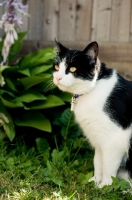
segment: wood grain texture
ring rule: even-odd
[[[98,0],[93,0],[92,16],[92,20],[91,35],[91,41],[92,41],[96,40],[97,36],[97,22],[98,8]]]
[[[111,26],[110,37],[110,41],[113,41],[114,42],[119,40],[119,30],[120,24],[119,26],[120,20],[120,11],[121,1],[119,0],[115,0],[112,2],[112,6],[111,19]]]
[[[43,40],[43,31],[44,15],[44,0],[32,0],[28,2],[29,6],[29,12],[30,16],[29,23],[29,30],[28,39],[33,40]]]
[[[130,14],[130,38],[129,39],[131,43],[132,41],[132,12]],[[131,1],[131,8],[130,9],[132,10],[132,0]]]
[[[127,42],[129,41],[130,33],[130,21],[131,5],[131,0],[122,0],[121,9],[120,24],[119,39],[119,41],[123,42]]]
[[[86,41],[86,42],[90,40],[91,36],[91,25],[92,11],[93,1],[91,0],[77,0],[76,11],[76,40]]]
[[[115,41],[115,42],[119,41],[124,42],[128,42],[130,37],[130,27],[131,9],[131,0],[114,0],[112,3],[111,27],[110,36],[110,41]]]
[[[112,0],[98,0],[98,6],[97,10],[98,14],[96,20],[97,20],[96,35],[96,40],[99,41],[108,42],[110,38],[110,30],[111,14],[111,8]]]
[[[44,35],[42,36],[44,36],[44,40],[49,40],[47,41],[54,40],[54,38],[58,38],[58,34],[59,12],[59,0],[44,0],[44,24],[43,31]]]
[[[59,25],[59,40],[66,40],[70,41],[75,40],[75,33],[76,11],[76,0],[60,0],[60,8]]]

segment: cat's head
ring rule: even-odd
[[[53,81],[56,86],[61,90],[69,92],[75,94],[84,94],[88,92],[94,88],[95,87],[98,76],[100,69],[100,62],[98,58],[97,59],[98,53],[98,46],[97,42],[93,42],[88,45],[83,51],[77,50],[73,50],[69,49],[64,46],[59,42],[55,40],[56,46],[56,57],[54,61],[53,68]]]

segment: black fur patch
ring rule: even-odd
[[[113,90],[107,100],[105,105],[104,110],[111,119],[114,122],[120,126],[124,129],[126,129],[131,125],[132,119],[132,82],[125,80],[124,78],[117,74],[118,78],[118,80]]]

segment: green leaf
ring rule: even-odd
[[[1,66],[0,67],[0,73],[1,73],[6,69],[11,67],[3,65]]]
[[[50,147],[49,144],[46,139],[42,138],[37,138],[36,141],[37,148],[40,154],[43,155],[46,150],[48,149],[49,151]]]
[[[22,69],[27,68],[34,67],[45,64],[52,64],[53,60],[53,59],[55,56],[52,49],[50,48],[45,48],[47,49],[43,49],[34,53],[29,54],[22,59],[21,59],[19,63],[19,66],[21,69],[24,68]]]
[[[50,148],[49,144],[46,139],[42,138],[37,138],[36,141],[37,148],[41,156],[42,155],[43,156],[43,160],[46,165],[47,161],[50,157]]]
[[[13,138],[14,139],[15,134],[14,125],[12,120],[9,114],[4,107],[4,106],[1,101],[0,99],[0,123],[3,127],[6,134],[12,142]]]
[[[29,106],[25,106],[25,109],[28,109],[26,110],[31,109],[45,109],[55,107],[60,106],[65,104],[60,98],[53,95],[49,95],[48,97],[47,95],[47,100],[45,101],[39,101],[31,103]]]
[[[13,97],[15,97],[14,93],[7,91],[9,90],[0,89],[0,96],[3,94],[7,94]]]
[[[69,93],[63,92],[59,93],[58,95],[63,101],[67,102],[71,102],[71,99],[73,95]]]
[[[52,77],[51,76],[50,74],[43,74],[43,76],[33,76],[20,79],[20,81],[23,85],[25,89],[27,89],[31,87],[44,81]]]
[[[45,96],[38,92],[31,90],[29,90],[21,94],[21,96],[16,98],[15,99],[16,102],[24,102],[28,103],[36,100],[46,100],[47,98]]]
[[[86,185],[87,184],[89,179],[93,176],[93,173],[91,172],[87,174],[80,173],[78,176],[78,180],[81,184]]]
[[[8,166],[13,165],[14,165],[14,158],[10,157],[9,157],[6,162]]]
[[[62,123],[66,126],[71,127],[75,125],[74,115],[72,111],[71,113],[71,111],[69,108],[67,109],[62,113],[61,118]]]
[[[20,70],[21,69],[17,70],[18,72],[24,75],[29,76],[30,76],[30,70],[28,69],[24,69]]]
[[[124,191],[131,188],[130,183],[123,179],[120,179],[120,183],[119,181],[120,185],[120,187],[123,192],[124,189]]]
[[[15,124],[19,126],[23,126],[32,127],[43,131],[50,132],[51,132],[51,126],[50,122],[43,114],[38,111],[27,111],[23,113],[24,114],[20,116],[15,119]]]
[[[40,65],[42,66],[38,66],[30,69],[30,72],[32,76],[42,73],[50,69],[51,69],[52,65]]]
[[[14,102],[10,100],[10,101],[6,99],[1,96],[2,103],[7,107],[12,108],[23,107],[23,106],[22,102],[15,102],[14,100]]]
[[[23,41],[23,39],[27,33],[28,32],[22,32],[18,33],[18,39],[14,41],[16,42],[11,46],[9,56],[8,57],[9,61],[10,61],[16,58],[18,55],[22,47]]]
[[[12,79],[8,79],[10,78],[6,76],[5,79],[6,84],[7,84],[10,89],[16,92],[18,92],[14,84],[11,80]]]

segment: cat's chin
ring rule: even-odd
[[[69,91],[66,89],[68,88],[62,85],[58,84],[57,86],[60,90],[65,91]]]

